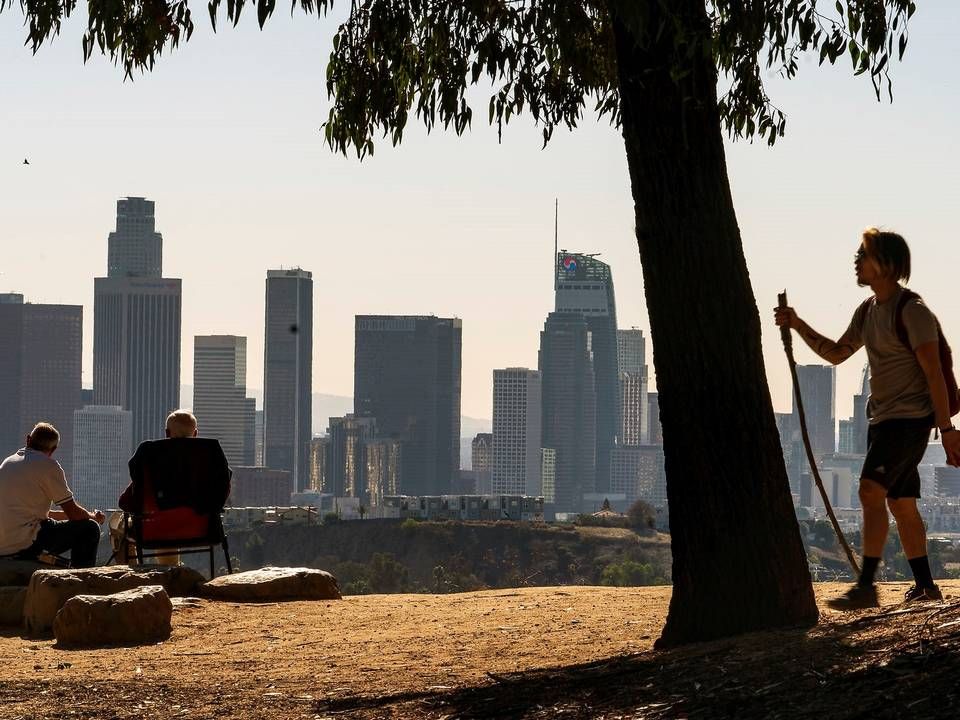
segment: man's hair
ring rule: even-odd
[[[883,231],[875,227],[865,229],[862,236],[864,248],[875,258],[884,273],[890,274],[895,280],[908,281],[911,273],[910,251],[904,237],[894,232]]]
[[[166,419],[165,427],[169,437],[174,438],[187,438],[192,437],[197,428],[197,422],[196,418],[189,410],[179,409],[170,413]]]
[[[29,434],[27,440],[27,447],[45,453],[55,451],[59,444],[60,434],[54,426],[47,422],[38,422],[33,428]]]

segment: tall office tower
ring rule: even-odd
[[[838,443],[837,452],[841,454],[853,454],[855,449],[854,420],[839,420]]]
[[[556,504],[556,451],[551,448],[541,448],[540,454],[541,462],[541,476],[542,496],[545,503]]]
[[[869,364],[865,364],[861,376],[861,386],[860,393],[854,395],[853,404],[853,430],[853,453],[866,455],[867,447],[867,438],[868,424],[867,409],[870,393],[870,377]]]
[[[648,393],[648,399],[647,408],[649,444],[658,445],[663,445],[663,431],[660,419],[658,397],[658,393]]]
[[[612,454],[611,469],[611,492],[625,495],[628,503],[641,499],[661,508],[665,501],[664,488],[664,458],[662,445],[642,445],[640,446],[623,446],[615,448]]]
[[[610,266],[589,255],[562,251],[557,255],[556,274],[555,309],[559,313],[578,313],[586,319],[589,331],[592,352],[596,402],[595,413],[595,458],[596,468],[595,483],[597,493],[609,490],[609,473],[610,451],[614,446],[620,423],[620,399],[618,369],[618,346],[616,312],[613,280]]]
[[[229,502],[234,507],[284,507],[291,505],[291,491],[292,483],[289,471],[277,470],[261,467],[248,467],[241,466],[233,468],[233,472]]]
[[[79,502],[89,509],[115,509],[119,498],[129,481],[128,461],[133,453],[132,440],[132,413],[118,406],[88,406],[73,411],[75,439],[73,454],[73,477],[72,488]]]
[[[361,417],[351,414],[341,417],[330,417],[329,422],[329,447],[328,482],[322,491],[338,497],[360,497],[367,500],[366,469],[364,453],[364,443],[376,437],[377,433],[377,423],[373,417]]]
[[[493,433],[477,433],[471,443],[471,465],[475,478],[475,493],[481,495],[492,494]]]
[[[263,410],[255,410],[255,466],[264,466],[263,430]]]
[[[836,380],[835,367],[822,365],[797,365],[797,371],[800,390],[802,395],[807,427],[814,455],[819,459],[825,455],[834,453],[836,448],[836,439],[835,394]],[[795,419],[795,427],[799,428],[799,417],[794,396],[793,414]]]
[[[542,403],[542,447],[556,451],[554,490],[556,508],[562,512],[574,512],[581,509],[584,494],[596,492],[596,401],[594,375],[590,349],[590,333],[586,319],[581,314],[553,312],[548,315],[541,335],[539,357]]]
[[[295,491],[302,491],[308,486],[312,407],[312,321],[313,285],[311,272],[297,268],[289,270],[268,270],[266,282],[264,385],[264,465],[273,468],[291,471]]]
[[[384,497],[398,495],[402,486],[402,461],[403,445],[402,441],[392,438],[375,438],[364,442],[363,454],[365,466],[365,500],[372,506],[382,506]]]
[[[117,201],[116,230],[108,235],[108,276],[112,278],[117,277],[137,277],[160,278],[162,273],[162,235],[155,230],[154,202],[140,197],[128,197]]]
[[[119,406],[132,413],[132,441],[135,448],[143,440],[163,437],[166,414],[179,406],[181,333],[181,279],[162,278],[162,237],[154,231],[154,203],[140,198],[118,200],[117,230],[109,235],[108,277],[95,278],[94,316],[94,405]]]
[[[329,452],[330,440],[329,436],[313,437],[310,442],[310,473],[309,490],[321,491],[328,486],[329,460]]]
[[[255,466],[255,399],[246,397],[246,338],[232,335],[211,335],[194,337],[194,364],[193,413],[197,417],[200,435],[218,439],[230,466]]]
[[[645,341],[642,331],[636,328],[617,331],[620,413],[619,444],[633,446],[647,443],[649,439],[648,420],[648,373],[645,361]]]
[[[496,495],[524,495],[539,496],[541,492],[541,471],[540,446],[542,432],[541,423],[541,385],[539,372],[525,368],[508,368],[493,370],[492,493]]]
[[[71,478],[73,446],[73,413],[81,404],[82,306],[23,303],[23,296],[11,294],[0,305],[0,435],[0,455],[5,457],[24,445],[25,437],[37,421],[50,421],[61,433],[60,445],[55,456]]]
[[[448,492],[459,472],[462,320],[429,316],[357,316],[355,320],[355,376],[354,391],[355,413],[359,416],[376,418],[379,435],[403,440],[402,466],[403,493],[409,495],[440,495]]]

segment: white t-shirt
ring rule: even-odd
[[[46,518],[52,503],[59,505],[72,499],[72,493],[67,485],[64,472],[59,463],[43,453],[28,448],[19,450],[0,463],[0,555],[9,555],[30,547],[36,538],[40,522]]]

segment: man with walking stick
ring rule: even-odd
[[[895,518],[901,542],[915,579],[915,586],[906,592],[905,602],[942,600],[941,592],[932,578],[927,556],[925,528],[916,501],[920,494],[920,480],[917,468],[927,446],[931,428],[938,428],[948,464],[960,466],[960,434],[950,421],[956,412],[957,390],[948,364],[949,352],[937,320],[919,296],[899,284],[910,277],[910,252],[902,235],[871,228],[865,231],[854,260],[858,286],[869,286],[874,294],[858,307],[847,330],[836,343],[811,328],[789,307],[775,308],[776,325],[793,329],[818,356],[835,365],[844,361],[865,345],[871,372],[870,382],[868,448],[860,478],[859,495],[863,511],[863,559],[859,581],[840,597],[827,602],[834,609],[849,610],[879,606],[874,579],[888,532],[888,508]]]

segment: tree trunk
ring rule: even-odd
[[[673,557],[673,595],[660,646],[705,640],[759,629],[814,624],[818,615],[790,492],[763,364],[759,317],[749,278],[729,187],[717,100],[717,74],[709,51],[682,55],[683,61],[675,60],[675,33],[710,33],[703,0],[683,0],[671,4],[674,15],[659,35],[661,2],[644,3],[646,19],[637,20],[635,0],[611,0],[620,82],[622,124],[636,214],[636,231],[644,278],[663,431]],[[669,71],[680,61],[688,64],[690,72],[674,82]]]

